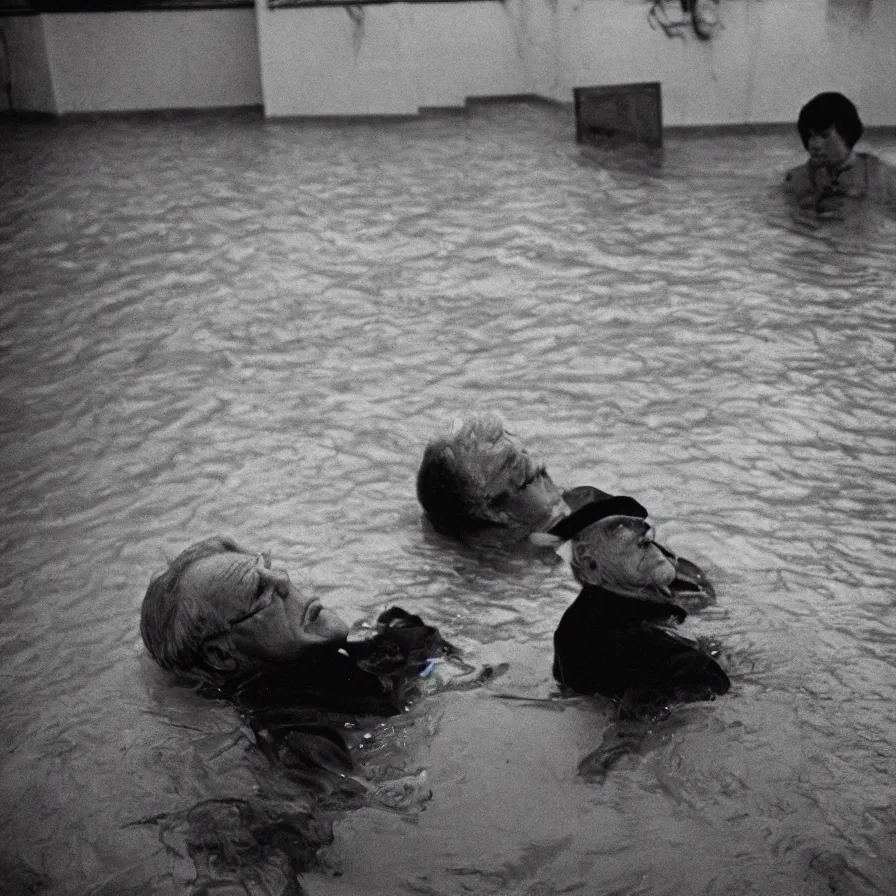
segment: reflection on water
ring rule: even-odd
[[[395,737],[395,757],[410,774],[425,768],[434,798],[414,824],[374,807],[343,818],[329,862],[343,874],[306,876],[312,894],[636,892],[642,894],[890,893],[895,871],[892,744],[896,736],[892,578],[896,557],[893,326],[896,224],[873,214],[859,226],[806,233],[785,225],[771,185],[801,155],[797,136],[670,136],[661,160],[581,157],[566,112],[524,104],[399,124],[265,123],[252,116],[140,117],[6,125],[0,137],[0,364],[2,368],[2,538],[3,876],[23,893],[185,893],[195,869],[138,820],[220,798],[250,797],[258,783],[254,752],[231,709],[171,687],[144,657],[136,621],[148,577],[188,543],[219,531],[269,550],[352,620],[397,601],[436,624],[476,662],[508,662],[508,674],[477,691],[444,694],[419,706]],[[413,478],[425,439],[457,409],[495,408],[567,485],[586,483],[638,496],[658,522],[660,538],[710,571],[720,600],[684,625],[721,642],[734,688],[717,702],[687,707],[599,786],[575,777],[576,764],[600,743],[610,708],[597,700],[553,701],[551,632],[577,590],[566,571],[533,558],[455,548],[420,524]],[[894,141],[873,147],[892,160]]]

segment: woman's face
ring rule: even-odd
[[[281,569],[272,569],[268,555],[229,552],[214,555],[197,561],[189,566],[182,576],[180,586],[182,591],[197,600],[217,604],[228,621],[228,631],[235,658],[278,662],[295,660],[311,646],[344,641],[349,629],[341,618],[292,584],[287,573]]]
[[[583,584],[599,585],[619,593],[632,595],[665,591],[675,577],[675,568],[669,559],[654,543],[652,529],[646,521],[637,517],[611,516],[588,527],[576,539],[573,549],[573,568],[577,578]]]
[[[807,145],[811,164],[835,167],[845,161],[849,156],[851,151],[837,130],[835,126],[831,126],[821,130],[810,130]]]

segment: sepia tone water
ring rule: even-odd
[[[896,569],[896,354],[896,223],[878,214],[812,231],[788,225],[774,188],[783,170],[803,159],[797,134],[669,135],[662,155],[611,149],[586,158],[574,145],[569,110],[529,104],[475,106],[465,115],[363,124],[268,122],[253,114],[151,116],[3,123],[0,133],[0,367],[2,378],[0,646],[2,665],[0,866],[8,892],[51,894],[187,894],[194,864],[144,819],[215,797],[242,797],[258,787],[252,748],[232,709],[173,686],[144,656],[137,611],[149,577],[190,542],[218,532],[267,550],[354,623],[395,602],[437,624],[474,665],[507,663],[507,672],[480,689],[431,695],[380,732],[400,769],[425,772],[434,797],[416,817],[368,807],[340,818],[327,867],[302,881],[313,896],[583,893],[587,896],[892,894],[896,885],[894,573]],[[566,569],[531,556],[458,548],[428,530],[415,503],[414,474],[426,439],[460,411],[493,409],[546,461],[555,481],[633,494],[649,507],[663,541],[706,567],[717,586],[718,604],[689,618],[682,630],[719,639],[734,687],[721,699],[679,710],[599,785],[575,774],[579,760],[599,744],[612,712],[605,700],[557,700],[550,674],[552,630],[577,591]],[[896,139],[881,136],[868,147],[896,162]]]

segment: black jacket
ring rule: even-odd
[[[354,767],[343,732],[367,717],[387,717],[401,713],[416,689],[428,660],[455,654],[455,649],[419,617],[396,607],[381,614],[370,639],[310,649],[299,662],[271,666],[217,690],[214,695],[232,700],[255,735],[257,745],[273,764],[281,767],[290,779],[316,792],[325,794],[354,787],[348,776]]]
[[[554,635],[554,678],[578,693],[630,699],[640,703],[702,700],[726,692],[730,685],[729,678],[712,656],[700,645],[669,630],[662,624],[685,619],[687,613],[675,604],[622,596],[599,587],[587,586],[565,612]]]

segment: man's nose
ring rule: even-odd
[[[288,595],[290,586],[290,580],[288,574],[285,570],[277,569],[264,569],[262,575],[266,583],[268,583],[279,596],[284,597]]]

